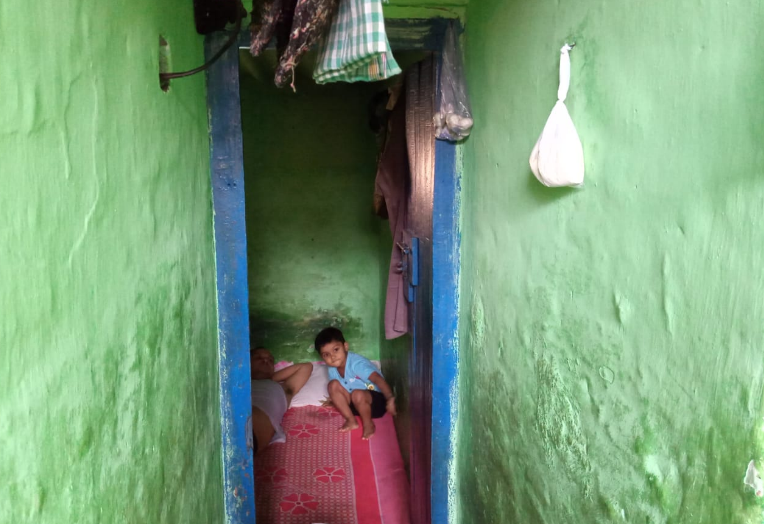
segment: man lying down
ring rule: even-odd
[[[312,364],[308,363],[297,364],[287,367],[276,372],[274,368],[275,363],[272,354],[265,348],[259,347],[250,351],[252,416],[248,422],[248,441],[250,433],[252,437],[251,446],[255,455],[264,450],[270,443],[285,442],[286,437],[281,426],[281,421],[293,398],[307,382],[312,372]]]

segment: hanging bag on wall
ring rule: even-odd
[[[455,142],[462,140],[469,135],[474,124],[471,112],[457,31],[455,23],[451,22],[446,32],[439,78],[439,90],[440,94],[437,111],[434,116],[435,135],[437,139]]]
[[[584,162],[582,145],[573,123],[564,102],[566,98],[570,82],[570,61],[569,52],[573,47],[566,44],[561,50],[558,99],[530,156],[530,166],[537,179],[547,187],[580,186],[584,180]]]

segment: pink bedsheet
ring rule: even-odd
[[[335,409],[309,406],[287,410],[282,424],[287,435],[286,443],[272,445],[255,460],[257,524],[409,524],[408,480],[403,465],[392,418],[388,415],[376,420],[377,432],[370,441],[362,441],[360,429],[347,434],[337,431],[344,421]]]

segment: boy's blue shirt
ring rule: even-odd
[[[330,380],[338,380],[347,391],[351,392],[355,390],[368,390],[377,391],[376,387],[369,379],[370,375],[375,372],[382,376],[382,373],[366,358],[352,352],[348,352],[345,367],[345,374],[344,378],[340,376],[338,369],[330,366],[328,372]]]

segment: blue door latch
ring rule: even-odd
[[[411,247],[405,244],[397,243],[398,246],[402,253],[401,263],[398,267],[408,285],[407,294],[407,299],[409,303],[414,303],[415,293],[414,288],[419,285],[419,239],[415,237],[411,237]]]

